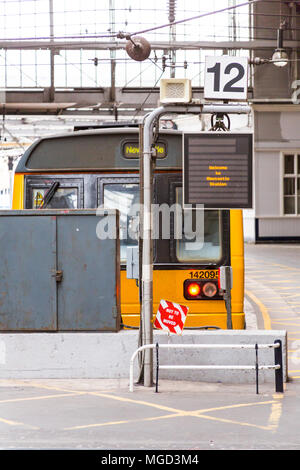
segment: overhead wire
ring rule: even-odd
[[[172,22],[173,23],[168,22],[168,23],[162,25],[158,25],[138,31],[131,33],[126,33],[127,35],[132,36],[143,34],[161,29],[172,26],[203,18],[225,12],[238,9],[239,8],[265,2],[267,0],[249,0],[249,1],[238,4],[232,6],[228,6],[224,8],[207,12],[201,13],[192,17],[186,18]],[[63,36],[45,36],[21,38],[0,38],[0,41],[7,41],[18,40],[23,41],[44,40],[55,39],[53,40],[64,39],[82,39],[83,33],[75,35]],[[119,38],[120,32],[117,33],[109,34],[96,33],[92,34],[85,34],[84,39]],[[247,14],[251,14],[251,12],[247,12]]]
[[[155,90],[156,86],[160,80],[163,75],[165,71],[166,70],[163,70],[158,78],[152,88],[149,92],[148,94],[140,106],[138,110],[137,110],[132,118],[133,121],[140,112],[141,112],[144,105],[147,101],[154,90]]]

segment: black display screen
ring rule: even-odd
[[[184,205],[191,204],[203,204],[205,208],[223,209],[240,208],[252,208],[252,134],[217,133],[213,132],[209,134],[205,133],[201,134],[184,134],[183,176],[184,192]]]

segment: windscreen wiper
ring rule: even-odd
[[[43,199],[42,203],[39,207],[39,209],[44,209],[49,203],[53,197],[58,188],[60,184],[59,182],[54,182],[49,189]]]

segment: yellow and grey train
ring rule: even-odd
[[[63,208],[72,209],[88,209],[103,206],[107,208],[119,208],[120,214],[121,304],[122,324],[134,327],[140,326],[140,308],[139,289],[135,280],[126,278],[126,251],[128,244],[134,244],[138,242],[125,236],[124,231],[128,230],[128,219],[132,205],[139,203],[139,129],[132,127],[116,128],[76,131],[70,133],[40,138],[27,149],[17,165],[14,178],[13,209]],[[187,249],[184,238],[174,238],[174,220],[171,224],[169,239],[158,238],[154,240],[153,291],[153,315],[155,316],[160,300],[167,299],[187,306],[189,310],[185,326],[193,328],[211,326],[227,329],[227,313],[224,298],[218,287],[218,269],[222,266],[232,265],[233,277],[233,286],[231,295],[232,323],[234,329],[245,329],[244,300],[244,254],[242,210],[234,210],[204,210],[204,242],[195,249]],[[171,205],[182,200],[182,132],[175,130],[161,130],[156,143],[157,156],[153,176],[153,203]]]

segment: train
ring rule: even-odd
[[[102,207],[120,210],[120,248],[121,312],[123,326],[135,328],[140,325],[140,297],[139,286],[135,279],[128,279],[126,273],[127,247],[138,245],[138,239],[127,235],[133,221],[131,208],[140,202],[140,148],[138,127],[112,127],[76,131],[43,137],[35,141],[23,154],[15,170],[12,209],[88,209]],[[227,311],[223,292],[218,285],[219,267],[232,266],[233,284],[231,295],[231,313],[233,329],[245,329],[244,298],[244,250],[242,209],[205,209],[203,217],[203,243],[191,248],[191,243],[198,242],[175,237],[176,217],[176,213],[170,213],[170,237],[164,237],[159,234],[153,242],[153,319],[162,298],[187,306],[189,310],[185,324],[185,328],[227,328]],[[183,132],[177,129],[160,129],[155,141],[156,155],[153,173],[153,204],[171,206],[182,201],[182,168]]]

